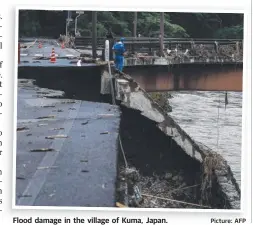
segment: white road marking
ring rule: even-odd
[[[36,54],[33,56],[38,57],[43,57],[43,54]]]
[[[22,195],[23,196],[27,195],[31,195],[31,197],[29,198],[22,198],[22,197],[18,199],[17,204],[20,205],[32,206],[34,203],[46,180],[47,176],[50,171],[49,169],[47,170],[36,170],[25,189]],[[44,157],[40,163],[38,167],[51,167],[54,165],[57,158],[60,152],[61,151],[65,141],[64,139],[55,139],[52,143],[50,147],[50,148],[58,150],[59,151],[54,152],[50,152],[46,153]],[[81,107],[81,102],[77,102],[75,105],[77,110],[74,111],[70,111],[70,112],[64,123],[62,127],[64,128],[64,132],[60,131],[57,135],[65,134],[63,135],[68,135],[73,126],[74,122],[78,115],[80,107]]]

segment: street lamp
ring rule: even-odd
[[[77,33],[77,20],[80,15],[84,14],[84,12],[82,11],[77,11],[76,13],[78,14],[75,19],[75,37]]]

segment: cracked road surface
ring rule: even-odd
[[[35,86],[32,80],[19,80],[17,110],[17,133],[16,168],[16,205],[33,206],[74,206],[111,207],[115,206],[115,191],[117,156],[117,141],[120,119],[120,111],[118,107],[103,103],[99,103],[59,98],[64,94],[60,91],[55,91]]]

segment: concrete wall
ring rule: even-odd
[[[37,85],[41,87],[50,89],[61,90],[65,92],[65,97],[79,99],[84,99],[88,101],[100,101],[101,73],[101,67],[67,67],[56,67],[28,66],[18,67],[18,78],[33,79],[35,80]]]
[[[214,187],[217,197],[224,199],[224,208],[240,209],[240,189],[234,178],[231,170],[225,159],[220,155],[215,153],[202,144],[195,141],[169,116],[167,114],[158,104],[153,101],[149,94],[144,91],[132,78],[127,75],[123,75],[115,80],[116,96],[117,100],[121,101],[121,104],[129,108],[140,111],[142,115],[156,122],[156,123],[160,130],[173,139],[184,151],[187,154],[201,163],[203,167],[203,176],[214,180],[216,184]]]

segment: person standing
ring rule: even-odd
[[[120,41],[115,43],[112,49],[113,49],[114,53],[115,53],[115,57],[114,62],[115,60],[115,65],[116,69],[120,71],[121,72],[123,71],[124,63],[124,53],[126,52],[124,44],[124,40],[126,39],[122,38],[121,37]]]

